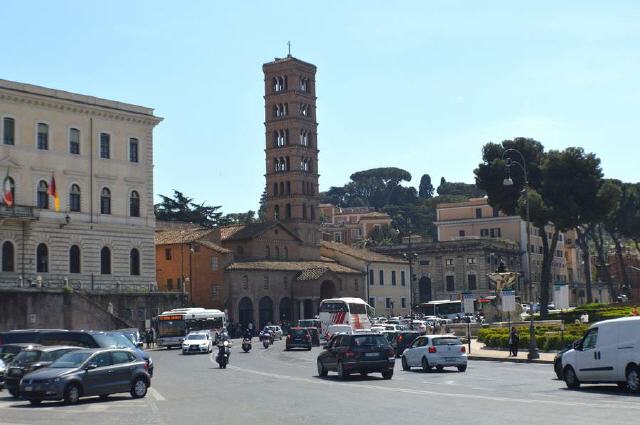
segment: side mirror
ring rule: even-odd
[[[95,363],[90,363],[85,366],[85,371],[87,371],[92,370],[97,368],[99,366]]]
[[[580,351],[582,350],[582,341],[580,340],[573,342],[573,349]]]

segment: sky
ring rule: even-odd
[[[353,172],[376,167],[400,167],[412,173],[411,185],[418,186],[422,174],[429,173],[436,187],[442,175],[449,181],[474,182],[473,171],[480,161],[483,144],[520,136],[538,139],[548,150],[579,146],[601,158],[605,177],[639,182],[640,135],[640,1],[459,1],[445,0],[387,1],[365,0],[306,2],[282,0],[210,1],[21,1],[2,4],[0,78],[147,106],[164,119],[154,130],[154,191],[156,196],[177,189],[198,201],[221,206],[224,213],[256,210],[265,184],[264,87],[261,64],[286,55],[290,39],[294,56],[318,66],[316,81],[320,190],[345,184]]]

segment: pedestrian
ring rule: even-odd
[[[145,339],[146,347],[147,349],[151,348],[151,346],[153,342],[153,337],[152,332],[151,330],[147,330],[145,333]]]
[[[509,356],[512,356],[517,357],[518,353],[518,351],[519,337],[515,327],[512,327],[511,331],[509,335],[509,342],[508,340],[510,351]]]

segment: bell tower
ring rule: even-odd
[[[318,247],[320,242],[319,219],[317,130],[315,84],[316,66],[289,55],[263,65],[265,88],[266,166],[267,214],[268,220],[278,220],[291,230],[309,247]]]

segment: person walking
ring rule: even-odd
[[[153,342],[153,337],[152,332],[153,331],[149,330],[145,332],[145,339],[146,347],[147,349],[151,348],[151,346]]]
[[[510,351],[509,356],[512,356],[517,357],[518,353],[519,337],[515,327],[512,327],[509,336],[509,340],[508,342]]]

